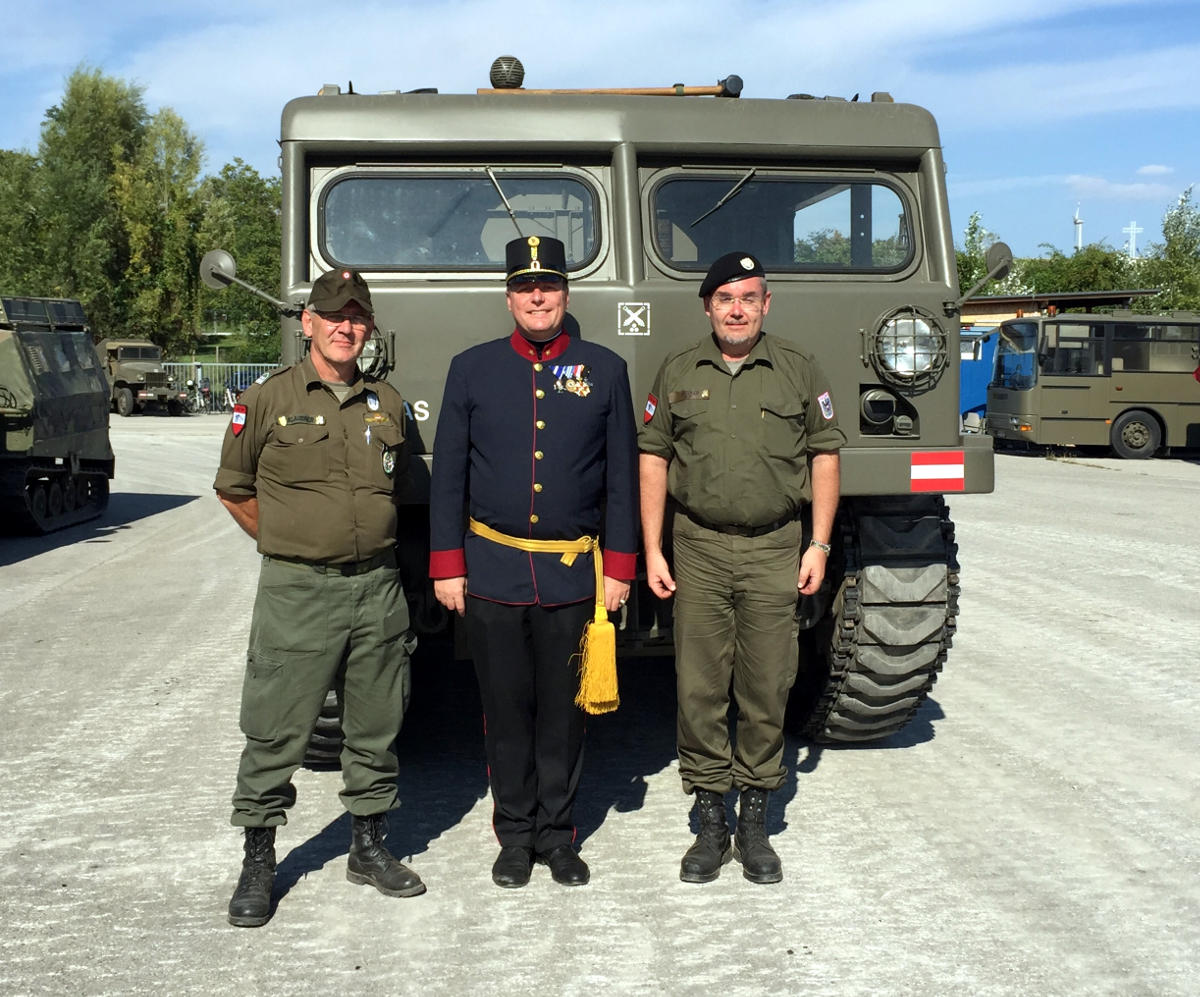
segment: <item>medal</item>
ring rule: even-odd
[[[395,453],[391,450],[387,449],[383,449],[382,454],[382,467],[385,474],[390,477],[394,474],[396,463]]]

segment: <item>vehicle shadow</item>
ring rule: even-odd
[[[111,495],[108,509],[96,519],[40,536],[0,534],[0,566],[11,565],[58,548],[78,543],[102,543],[111,541],[113,533],[126,529],[135,522],[185,505],[198,499],[197,495],[176,495],[118,493]]]

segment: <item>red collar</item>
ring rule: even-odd
[[[560,331],[556,338],[549,342],[539,358],[536,348],[524,336],[519,329],[515,329],[509,340],[511,346],[519,355],[532,363],[555,359],[563,354],[570,344],[570,339],[566,331]]]

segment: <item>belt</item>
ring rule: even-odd
[[[579,553],[593,553],[595,584],[595,602],[593,619],[585,629],[580,647],[580,682],[575,704],[589,713],[600,714],[616,710],[619,704],[616,665],[615,628],[608,619],[605,606],[602,555],[598,537],[584,536],[576,540],[542,540],[511,537],[471,517],[468,524],[471,533],[498,544],[527,552],[556,553],[564,565],[571,566]]]
[[[800,517],[799,511],[771,523],[759,526],[751,527],[736,525],[713,524],[695,515],[688,510],[681,509],[685,516],[696,524],[706,529],[724,534],[750,538],[762,536],[777,531]]]
[[[297,565],[321,574],[337,574],[345,576],[359,575],[383,567],[395,568],[397,563],[394,547],[389,549],[368,559],[355,562],[343,562],[335,563],[310,561],[302,559],[269,555],[264,555],[264,560]]]

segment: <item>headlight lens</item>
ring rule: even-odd
[[[923,391],[932,388],[947,366],[947,335],[931,314],[915,307],[910,306],[896,310],[884,317],[874,335],[871,350],[872,363],[881,379],[890,384],[913,391]]]

